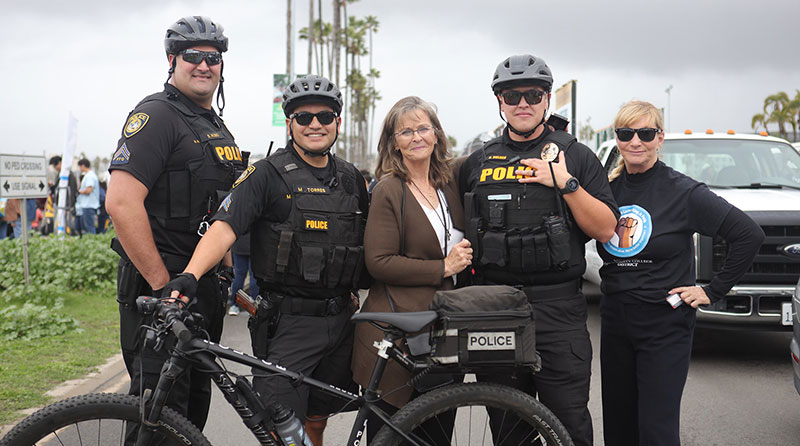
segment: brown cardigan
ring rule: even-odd
[[[401,179],[392,176],[381,180],[374,189],[364,239],[366,265],[374,280],[361,312],[392,312],[385,291],[388,287],[396,312],[428,311],[435,290],[453,288],[452,279],[443,280],[444,257],[436,235],[427,216],[411,191],[406,188],[405,222],[401,219],[404,183]],[[383,339],[382,333],[368,323],[358,323],[356,327],[352,363],[353,378],[363,387],[367,385],[377,358],[377,352],[372,343]],[[390,361],[379,386],[383,395],[397,388],[403,388],[386,397],[386,401],[398,407],[404,405],[410,397],[412,389],[407,383],[412,376],[394,361]],[[456,181],[452,181],[443,189],[455,228],[463,231],[463,211]],[[404,233],[404,255],[401,255],[401,226]]]

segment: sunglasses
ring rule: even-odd
[[[208,66],[212,66],[220,64],[222,61],[222,54],[217,51],[203,51],[192,49],[188,49],[181,52],[184,61],[193,64],[201,64],[205,60]]]
[[[304,126],[309,126],[315,117],[321,125],[328,125],[332,123],[337,116],[335,112],[329,111],[323,111],[316,113],[304,112],[294,113],[290,115],[289,119],[295,119],[298,124]]]
[[[662,132],[662,129],[652,128],[641,128],[637,129],[627,128],[619,128],[614,130],[618,139],[623,142],[627,142],[631,140],[635,134],[638,134],[639,139],[643,142],[649,142],[653,140],[657,134]]]
[[[539,104],[542,100],[545,94],[542,90],[534,89],[522,92],[513,90],[504,91],[501,96],[507,105],[518,105],[522,97],[524,97],[527,104],[532,105]]]

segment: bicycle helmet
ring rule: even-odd
[[[526,54],[524,55],[517,55],[509,57],[499,64],[495,71],[491,85],[492,91],[496,94],[506,88],[533,83],[545,87],[548,92],[551,90],[553,82],[552,72],[543,59],[530,55]]]
[[[207,44],[215,47],[221,52],[227,51],[228,47],[228,39],[223,33],[223,26],[204,16],[188,16],[180,19],[170,26],[166,32],[164,44],[167,55],[172,54],[176,54],[181,51],[197,45]]]
[[[333,110],[338,116],[341,112],[343,104],[341,92],[331,81],[324,77],[316,75],[308,75],[303,77],[299,77],[284,90],[283,97],[283,108],[286,118],[290,116],[295,108],[305,103],[324,103],[332,107]]]

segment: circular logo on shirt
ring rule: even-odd
[[[618,222],[615,232],[611,240],[603,244],[604,249],[609,253],[615,256],[625,258],[634,256],[640,253],[648,243],[652,233],[652,220],[648,211],[641,207],[636,205],[628,205],[620,207],[621,216]]]

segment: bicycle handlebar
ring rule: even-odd
[[[193,321],[191,314],[180,305],[177,301],[170,299],[157,298],[149,296],[139,296],[136,301],[137,308],[140,313],[147,315],[154,314],[157,320],[163,321],[162,325],[168,326],[178,339],[183,342],[189,341],[193,336],[191,331],[183,321]]]

